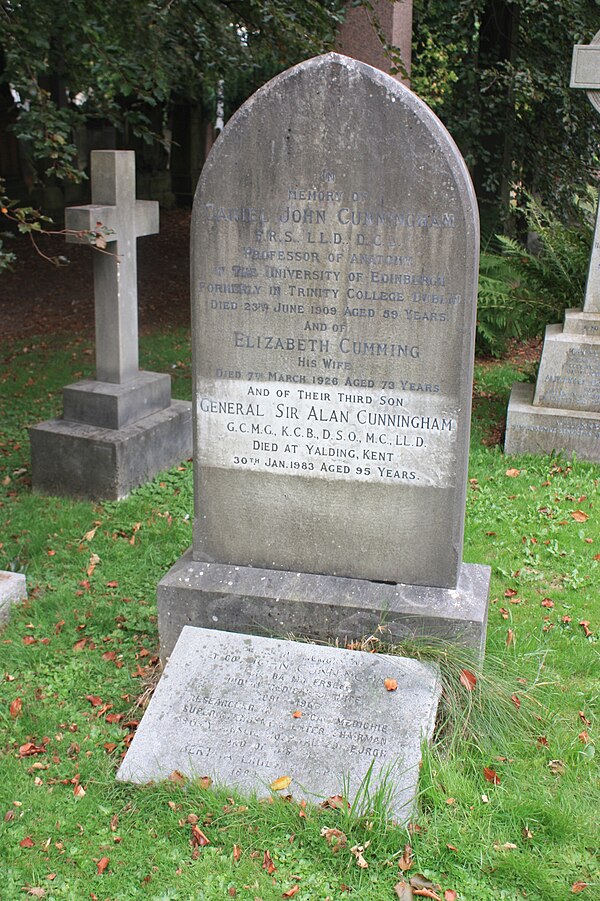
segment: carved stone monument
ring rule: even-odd
[[[564,325],[556,324],[547,326],[536,386],[519,382],[513,386],[508,408],[505,448],[507,454],[540,454],[563,451],[569,454],[575,453],[579,459],[600,463],[600,219],[597,216],[583,309],[566,309]],[[600,111],[600,31],[589,45],[576,45],[573,54],[571,87],[585,89],[592,104]]]
[[[103,247],[95,251],[94,266],[96,355],[97,380],[84,380],[63,388],[64,417],[41,423],[30,430],[33,488],[40,493],[71,495],[95,499],[118,499],[159,472],[191,455],[191,404],[171,399],[170,375],[139,370],[136,238],[158,232],[158,202],[135,200],[135,154],[131,151],[93,151],[91,155],[92,205],[66,209],[67,241],[78,243],[102,242]]]
[[[195,420],[195,518],[193,547],[158,585],[159,623],[163,658],[169,655],[184,624],[275,635],[293,633],[317,639],[359,638],[384,623],[393,639],[414,634],[465,642],[480,651],[484,643],[489,570],[462,562],[479,237],[476,200],[464,161],[442,124],[417,97],[391,77],[347,57],[331,54],[297,65],[262,88],[231,119],[205,165],[195,197],[192,227],[192,282]]]
[[[436,670],[415,661],[344,649],[343,644],[370,635],[393,641],[410,635],[464,643],[481,655],[485,634],[489,568],[462,563],[478,248],[478,211],[466,167],[449,135],[428,108],[394,78],[347,57],[331,54],[302,63],[269,82],[236,113],[215,145],[200,178],[193,211],[192,272],[195,434],[195,522],[193,547],[160,582],[158,594],[161,653],[170,660],[118,776],[135,782],[164,777],[175,769],[264,793],[273,782],[308,800],[341,792],[348,781],[351,796],[369,773],[374,785],[387,781],[395,814],[408,817],[416,789],[421,742],[431,737],[440,689]],[[284,640],[289,634],[343,645],[325,648]]]

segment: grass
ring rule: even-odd
[[[600,526],[595,504],[600,468],[579,461],[545,457],[505,458],[493,441],[505,410],[511,381],[531,375],[506,362],[477,365],[464,559],[493,566],[486,664],[471,692],[460,681],[466,663],[458,652],[432,647],[395,648],[439,663],[445,683],[435,744],[424,752],[418,811],[407,828],[386,821],[384,796],[361,799],[363,810],[303,808],[292,799],[245,798],[195,782],[172,782],[141,788],[116,783],[113,776],[157,677],[155,584],[191,541],[192,471],[189,462],[164,474],[120,502],[100,505],[31,495],[27,426],[60,412],[62,385],[92,373],[91,340],[72,336],[1,345],[0,394],[0,568],[26,572],[30,597],[0,634],[0,755],[0,847],[2,900],[31,896],[52,899],[262,899],[295,897],[301,901],[382,901],[400,896],[394,887],[419,872],[441,887],[435,894],[464,901],[593,899],[600,897],[597,851],[599,797],[597,775],[598,617]],[[142,339],[142,366],[172,373],[175,397],[190,397],[189,339],[184,331]],[[399,867],[408,843],[413,862],[406,874]],[[366,868],[358,867],[356,846],[362,846]],[[206,845],[193,837],[194,826],[210,840]]]

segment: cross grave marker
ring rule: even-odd
[[[94,257],[95,332],[96,336],[96,380],[86,379],[66,386],[63,391],[63,418],[39,424],[31,430],[33,487],[38,492],[86,497],[94,500],[119,498],[154,475],[191,455],[191,408],[188,402],[172,401],[170,375],[139,370],[136,238],[159,232],[158,202],[135,200],[135,152],[99,150],[91,153],[92,204],[66,209],[65,216],[68,243],[97,243]],[[100,240],[106,243],[106,248],[99,247]]]
[[[100,231],[108,246],[107,251],[94,253],[94,276],[97,380],[120,384],[135,376],[139,368],[138,345],[137,266],[136,238],[159,232],[159,202],[135,200],[135,155],[133,151],[94,151],[91,156],[92,204],[68,208],[65,212],[66,228],[78,234],[67,234],[67,243],[89,243],[89,234]]]

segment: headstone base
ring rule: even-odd
[[[192,455],[192,418],[191,403],[182,401],[173,401],[169,407],[124,428],[115,430],[59,419],[45,421],[30,429],[33,489],[36,493],[76,497],[95,501],[122,499],[134,488],[151,479],[159,472],[171,467]]]
[[[533,384],[517,383],[513,385],[508,407],[505,446],[506,454],[548,454],[562,451],[570,455],[575,453],[578,459],[596,463],[600,462],[600,414],[588,412],[533,405],[534,389]]]
[[[94,380],[83,380],[67,386],[63,389],[63,416],[65,420],[83,423],[109,429],[121,429],[169,406],[171,401],[171,380],[168,374],[140,371],[133,378],[119,384]]]
[[[482,565],[462,564],[457,589],[450,589],[385,583],[323,575],[200,562],[193,560],[190,548],[158,583],[158,617],[162,660],[169,657],[184,626],[189,625],[211,629],[279,637],[289,635],[322,641],[337,640],[343,643],[364,638],[382,626],[384,630],[380,635],[386,641],[395,642],[410,638],[426,638],[470,647],[480,660],[484,653],[490,568]]]
[[[5,571],[0,571],[0,624],[7,622],[9,618],[12,605],[27,598],[26,578],[24,574]]]
[[[362,782],[368,777],[371,793],[379,786],[388,794],[391,812],[405,821],[413,813],[421,756],[421,744],[432,737],[441,686],[437,668],[411,659],[224,632],[185,627],[117,775],[117,779],[138,783],[164,779],[176,770],[190,777],[209,776],[218,784],[261,795],[269,794],[271,782],[289,776],[285,791],[297,800],[315,801],[342,794],[352,803]],[[385,679],[396,679],[397,690],[386,690]]]

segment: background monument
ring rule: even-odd
[[[583,310],[566,309],[564,325],[556,324],[547,326],[536,386],[517,382],[513,387],[508,407],[505,450],[509,454],[543,454],[559,451],[577,455],[579,459],[600,462],[600,220],[597,216]],[[571,87],[585,89],[592,104],[600,111],[600,31],[589,45],[575,45],[571,76]]]
[[[191,455],[191,404],[172,400],[170,375],[139,370],[136,238],[158,232],[158,202],[135,200],[135,155],[133,151],[92,151],[91,158],[92,205],[66,208],[67,242],[96,244],[94,271],[96,357],[97,378],[68,385],[63,391],[64,417],[40,423],[30,430],[33,489],[41,493],[79,496],[94,499],[118,499],[159,472]]]

